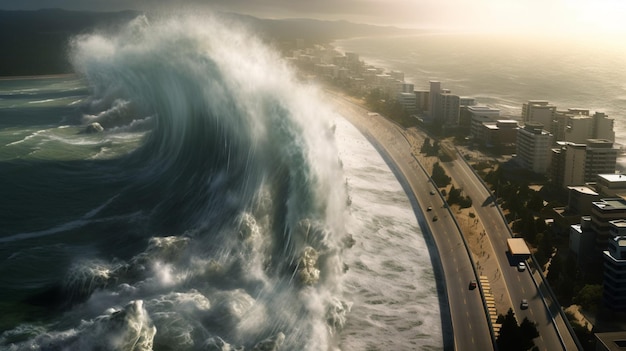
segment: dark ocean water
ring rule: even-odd
[[[245,349],[320,350],[392,347],[399,350],[417,344],[429,349],[442,348],[441,324],[434,278],[427,249],[408,199],[383,161],[357,131],[325,104],[315,88],[298,84],[280,58],[246,33],[216,20],[185,18],[153,22],[140,16],[115,34],[91,34],[78,37],[72,42],[71,59],[76,69],[76,76],[0,80],[0,335],[0,350],[220,350]],[[104,133],[85,134],[85,126],[96,121],[104,127]]]

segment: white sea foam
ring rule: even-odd
[[[101,206],[92,207],[82,217],[50,229],[7,236],[2,243],[53,237],[70,230],[113,247],[110,251],[97,246],[76,256],[66,273],[62,284],[70,309],[53,320],[61,330],[44,329],[21,339],[18,350],[45,344],[69,349],[111,347],[91,338],[99,338],[125,349],[127,340],[136,340],[141,347],[184,350],[213,349],[362,350],[361,340],[368,345],[396,345],[399,350],[416,343],[436,349],[441,344],[437,303],[429,260],[406,197],[384,163],[376,158],[368,169],[361,169],[375,152],[363,138],[348,131],[313,86],[301,87],[279,57],[243,31],[233,30],[209,18],[181,18],[152,22],[142,16],[116,35],[89,34],[75,39],[73,60],[87,81],[93,95],[86,103],[86,122],[100,119],[112,122],[104,134],[93,136],[62,134],[46,146],[73,150],[98,148],[97,157],[116,154],[146,132],[128,133],[147,116],[150,125],[143,144],[120,162],[114,180],[126,180],[119,196],[106,195]],[[180,216],[182,225],[138,227],[130,241],[117,229]],[[131,254],[116,245],[117,241],[142,246]],[[86,165],[116,164],[116,158],[104,162],[90,161]],[[339,151],[334,139],[346,138]],[[130,334],[119,333],[121,323],[127,327]],[[339,157],[348,171],[347,185]],[[347,211],[348,191],[353,202]],[[346,233],[347,222],[355,245]]]
[[[352,201],[349,229],[355,241],[353,248],[345,253],[348,269],[345,282],[348,293],[355,298],[341,338],[343,350],[377,349],[382,345],[387,349],[441,349],[443,344],[441,323],[434,275],[427,246],[405,193],[381,157],[353,126],[340,119],[337,123],[337,137],[347,178],[347,184]]]

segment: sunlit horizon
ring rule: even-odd
[[[296,2],[288,0],[258,0],[253,2],[242,0],[130,0],[122,1],[94,0],[86,2],[82,0],[56,0],[16,2],[12,0],[0,0],[0,9],[17,10],[31,10],[41,8],[60,8],[69,10],[96,11],[136,10],[150,12],[168,13],[185,11],[197,13],[199,9],[224,12],[230,12],[270,19],[307,18],[322,20],[342,20],[358,23],[435,31],[478,33],[534,38],[564,39],[595,42],[615,48],[626,48],[621,39],[626,38],[626,1],[613,0],[450,0],[443,2],[436,0],[321,0],[314,2]]]

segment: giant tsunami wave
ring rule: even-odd
[[[15,350],[333,350],[350,304],[343,302],[340,283],[343,269],[341,253],[349,244],[343,222],[346,200],[344,180],[333,137],[331,113],[312,88],[299,85],[280,57],[244,30],[214,18],[181,17],[155,20],[139,17],[114,34],[88,34],[72,40],[71,61],[89,88],[90,96],[83,106],[83,123],[99,122],[107,133],[147,130],[140,147],[112,159],[58,164],[41,163],[38,179],[28,184],[33,206],[58,215],[56,224],[3,236],[3,243],[50,236],[85,249],[68,262],[49,262],[63,268],[63,280],[51,283],[45,302],[58,313],[40,323],[22,323],[0,334],[0,347]],[[75,209],[86,202],[91,210]],[[24,168],[15,167],[16,175]]]

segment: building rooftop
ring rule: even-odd
[[[626,175],[620,174],[598,174],[598,177],[601,178],[606,181],[611,183],[618,182],[626,182]]]
[[[568,186],[567,188],[572,191],[588,195],[600,195],[588,186]]]
[[[612,198],[608,199],[601,199],[603,200],[597,202],[593,202],[592,204],[603,210],[626,210],[626,200],[621,198]]]
[[[597,343],[599,343],[605,348],[595,348],[601,350],[618,351],[622,351],[626,350],[626,331],[621,331],[617,332],[596,333],[595,335]]]
[[[485,111],[490,112],[494,112],[498,111],[499,113],[499,109],[494,109],[487,106],[469,106],[467,109],[471,111],[478,111],[483,112]]]
[[[616,227],[621,228],[626,228],[626,219],[620,219],[616,220],[609,221],[609,223],[610,223]]]

